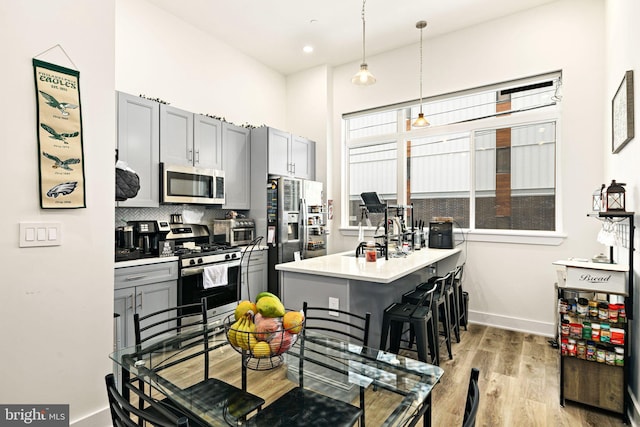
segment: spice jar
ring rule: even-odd
[[[615,365],[615,352],[612,350],[607,350],[605,354],[605,363],[608,365]]]
[[[574,298],[570,298],[567,300],[569,307],[569,311],[572,312],[576,312],[577,300]]]
[[[592,317],[598,317],[598,302],[594,300],[590,300],[588,304],[589,308],[589,316]]]
[[[575,357],[577,353],[576,342],[576,340],[572,338],[569,338],[567,344],[567,355],[570,356]]]
[[[575,338],[582,338],[582,324],[576,323],[570,323],[570,334],[569,332],[570,337]]]
[[[585,322],[583,323],[582,334],[582,338],[586,339],[588,340],[592,338],[592,331],[591,322]]]
[[[586,360],[591,361],[595,361],[596,359],[596,346],[594,341],[587,341],[587,345]]]
[[[561,341],[561,355],[563,356],[567,356],[568,354],[567,346],[568,344],[568,338],[562,338]]]
[[[606,357],[606,351],[604,347],[599,345],[597,346],[596,347],[596,361],[599,363],[605,363]]]
[[[568,337],[570,332],[570,324],[568,319],[563,319],[561,323],[561,336],[566,337]]]
[[[609,316],[609,304],[604,301],[600,301],[598,305],[598,318],[601,320],[608,320]]]
[[[595,341],[599,341],[600,339],[600,332],[601,328],[600,324],[596,323],[592,323],[591,328],[592,326],[592,340]]]
[[[624,338],[625,333],[624,329],[616,328],[611,328],[611,333],[610,342],[613,344],[620,345],[624,345],[624,344],[625,336]]]
[[[588,300],[585,298],[579,298],[578,301],[577,308],[577,312],[579,315],[586,316],[588,313]]]
[[[578,340],[576,344],[576,353],[578,358],[582,359],[586,359],[586,341],[584,340]]]
[[[608,324],[601,324],[600,339],[601,342],[610,342],[610,338],[611,334],[610,329],[610,325]]]
[[[569,309],[569,304],[567,300],[563,298],[562,297],[559,301],[559,312],[560,314],[564,314],[568,313]]]
[[[618,322],[619,306],[618,304],[609,304],[609,321],[614,323]]]
[[[619,323],[623,323],[626,322],[626,315],[625,304],[623,303],[618,305],[618,321]]]
[[[624,348],[622,347],[615,347],[615,365],[618,366],[624,366]]]

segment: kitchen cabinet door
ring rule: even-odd
[[[222,169],[222,121],[202,115],[194,115],[194,139],[193,143],[194,157],[194,166],[220,170]]]
[[[251,193],[250,182],[250,129],[224,122],[222,129],[222,157],[223,161],[222,168],[225,173],[225,198],[226,202],[223,206],[223,209],[250,209],[250,197]]]
[[[194,115],[190,112],[172,107],[165,104],[160,104],[160,162],[173,165],[192,166],[194,161],[193,132]]]
[[[241,279],[241,300],[255,300],[256,297],[260,292],[267,291],[268,269],[268,265],[267,261],[268,251],[264,250],[254,251],[251,255],[248,268],[246,268],[243,262],[243,267]],[[247,289],[247,278],[249,287]]]
[[[160,108],[158,103],[150,100],[117,91],[117,135],[118,155],[119,159],[127,163],[139,176],[140,188],[136,197],[116,203],[118,207],[159,207],[159,114]]]
[[[315,180],[315,142],[303,137],[293,136],[291,143],[291,162],[294,176],[297,178]]]
[[[291,147],[292,135],[289,133],[272,128],[268,128],[268,173],[273,175],[284,176],[290,176],[291,172],[290,147]]]
[[[114,337],[121,347],[126,347],[134,344],[134,332],[133,319],[135,303],[135,288],[118,289],[114,290],[114,313],[118,314],[120,319],[119,323],[120,329],[117,331],[118,337]]]

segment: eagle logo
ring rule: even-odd
[[[47,193],[47,197],[51,197],[56,198],[60,195],[67,195],[73,192],[77,186],[78,182],[74,181],[72,182],[67,182],[59,184],[51,188]]]
[[[78,105],[68,103],[64,102],[59,102],[56,98],[49,94],[43,91],[39,90],[40,94],[46,99],[48,105],[59,110],[64,117],[69,115],[68,109],[73,109],[78,108]]]
[[[78,131],[71,133],[59,133],[56,131],[51,127],[43,123],[42,122],[41,126],[43,129],[47,131],[50,135],[49,137],[63,142],[68,145],[66,138],[78,137],[79,133]]]
[[[53,169],[60,168],[70,171],[74,170],[68,165],[81,163],[79,158],[70,158],[63,161],[56,156],[43,152],[42,154],[47,158],[53,161],[54,163],[52,166]]]

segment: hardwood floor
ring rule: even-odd
[[[547,337],[510,331],[478,325],[469,325],[468,331],[462,331],[461,342],[453,344],[454,360],[449,360],[445,348],[441,347],[441,366],[445,371],[440,383],[433,390],[433,402],[432,425],[436,427],[461,426],[471,367],[480,369],[479,385],[481,393],[480,407],[476,420],[476,426],[559,427],[592,426],[603,427],[623,425],[622,418],[580,405],[568,402],[564,408],[559,404],[558,350],[550,347]],[[265,399],[267,405],[294,385],[290,382],[282,380],[285,374],[284,369],[279,368],[269,371],[248,371],[249,391]],[[237,369],[239,363],[239,354],[229,347],[225,347],[214,359],[211,375],[240,386]],[[373,390],[367,390],[367,427],[380,426],[397,402],[392,405]],[[196,360],[175,367],[176,383],[184,382],[184,387],[202,379],[201,361]],[[416,357],[416,353],[402,352],[407,356]],[[230,358],[236,362],[223,363]]]
[[[440,384],[434,388],[432,422],[433,426],[461,426],[470,371],[473,366],[480,370],[479,386],[481,393],[480,407],[476,420],[476,426],[516,426],[520,427],[535,426],[595,426],[602,427],[623,425],[622,418],[569,402],[564,407],[560,406],[559,395],[558,350],[551,347],[545,337],[477,325],[469,325],[469,331],[462,331],[461,342],[453,344],[454,360],[450,360],[443,350],[441,366],[445,372]]]

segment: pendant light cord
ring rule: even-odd
[[[422,108],[423,100],[422,96],[423,90],[423,28],[425,27],[421,27],[420,30],[420,113],[423,113]]]
[[[362,35],[363,51],[363,58],[362,63],[365,63],[365,57],[366,59],[365,50],[365,8],[366,0],[363,0],[362,11],[362,15],[361,13],[362,19],[362,29],[363,37]]]

